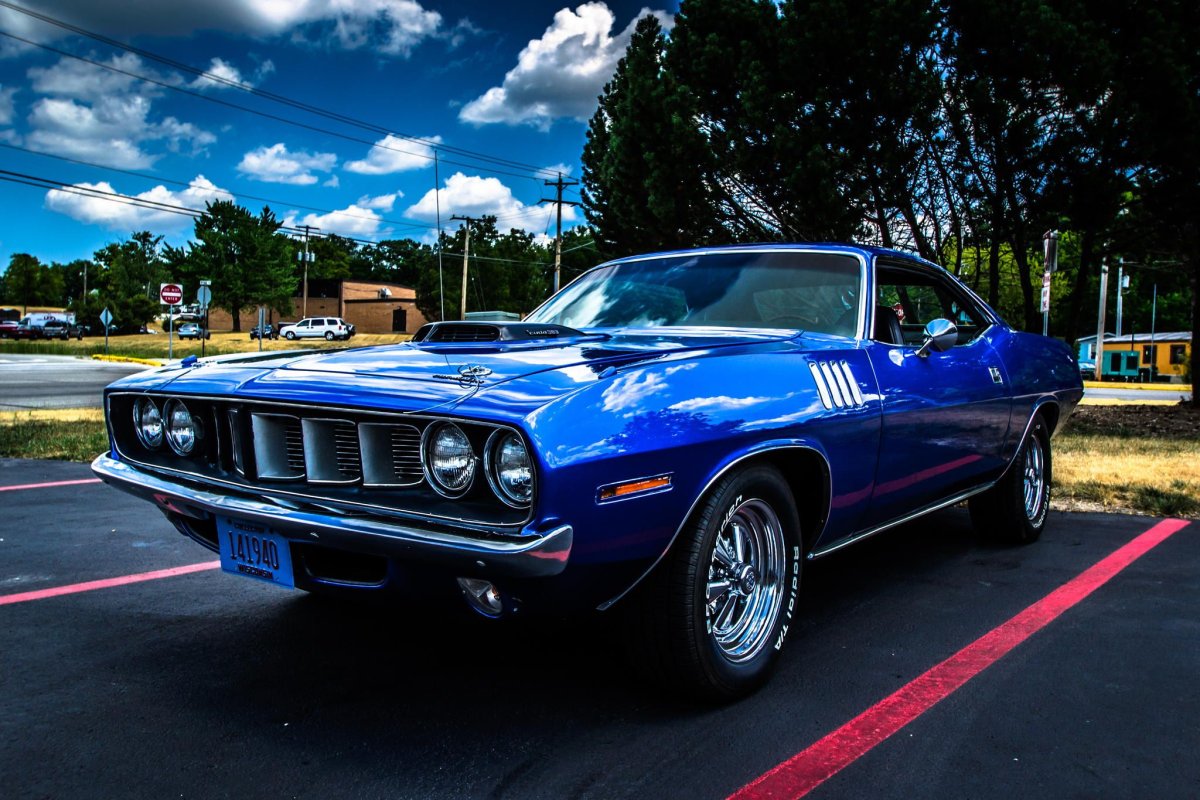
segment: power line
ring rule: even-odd
[[[278,115],[205,94],[201,92],[143,75],[6,32],[0,30],[0,35],[26,44],[112,72],[212,103],[313,132],[363,145],[371,149],[381,149],[432,161],[434,156],[409,150],[405,150]],[[488,173],[531,180],[537,180],[528,173],[518,173],[467,162],[443,160],[444,163]],[[0,0],[0,7],[4,7],[4,0]]]
[[[192,188],[203,189],[235,199],[241,198],[276,204],[283,207],[293,207],[297,209],[371,221],[378,221],[407,228],[435,229],[435,226],[426,223],[406,222],[380,217],[370,217],[338,210],[309,206],[284,200],[259,196],[243,193],[235,193],[216,187],[211,188],[196,184],[194,181],[185,181],[96,163],[0,142],[0,147],[74,164],[131,176],[161,183],[165,183]]]
[[[554,170],[441,143],[433,140],[392,131],[383,126],[333,111],[221,76],[80,27],[50,16],[4,0],[0,0],[0,6],[36,19],[42,22],[175,69],[258,97],[337,122],[419,144],[479,161],[515,168],[524,168],[534,175],[553,175]],[[88,60],[3,31],[3,34],[19,41],[83,60]],[[432,156],[404,151],[396,151],[431,160]],[[458,164],[462,166],[479,168],[475,165]],[[131,75],[140,79],[149,80],[137,75]],[[514,174],[493,170],[500,174]],[[516,175],[516,177],[530,177],[530,175]],[[197,93],[186,92],[210,99]],[[90,62],[102,67],[107,65]]]

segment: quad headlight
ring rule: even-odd
[[[134,425],[137,437],[141,444],[148,450],[157,450],[162,446],[164,435],[163,420],[157,405],[150,398],[142,397],[135,402],[133,408]]]
[[[459,497],[469,490],[475,478],[477,460],[468,437],[458,426],[451,422],[433,426],[426,430],[423,446],[423,463],[428,480],[435,490],[447,497]]]
[[[508,505],[516,507],[526,507],[531,503],[533,492],[533,470],[529,453],[522,439],[512,431],[498,430],[489,438],[485,451],[485,467],[489,482],[498,497]]]
[[[189,456],[194,452],[201,435],[200,425],[197,419],[193,417],[186,405],[180,399],[170,399],[165,406],[165,416],[166,438],[171,450],[181,456]]]

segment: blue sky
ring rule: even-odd
[[[189,237],[193,220],[162,207],[202,208],[206,200],[232,198],[256,212],[265,204],[290,225],[307,225],[361,239],[432,238],[436,212],[433,152],[437,148],[441,216],[496,214],[500,225],[553,235],[552,206],[539,202],[550,190],[541,183],[558,171],[577,179],[586,124],[639,16],[654,12],[668,25],[677,2],[489,3],[447,0],[133,0],[113,4],[85,0],[21,0],[17,4],[75,28],[70,29],[0,6],[0,92],[0,176],[39,185],[0,180],[0,270],[16,252],[30,252],[46,262],[90,257],[97,248],[146,228],[178,245]],[[321,117],[228,84],[239,83],[364,124]],[[109,192],[161,204],[150,208],[111,201]],[[142,55],[83,35],[80,30],[138,48]],[[155,55],[198,69],[200,76],[156,60]],[[565,225],[581,222],[580,212],[564,209]],[[47,187],[46,181],[73,186],[72,192]]]

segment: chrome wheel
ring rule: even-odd
[[[1023,483],[1024,507],[1026,518],[1032,521],[1039,519],[1043,513],[1046,496],[1045,459],[1041,441],[1037,436],[1030,436],[1024,457],[1023,470]]]
[[[729,513],[722,528],[715,538],[708,568],[705,609],[707,631],[721,652],[730,662],[741,663],[754,658],[767,646],[783,601],[784,592],[783,579],[787,566],[783,528],[773,508],[763,500],[752,499],[740,503]]]

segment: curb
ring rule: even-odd
[[[95,354],[91,356],[92,360],[120,363],[134,363],[157,367],[163,366],[165,362],[161,360],[153,360],[134,357],[105,355]]]
[[[1190,391],[1190,384],[1180,383],[1130,383],[1088,380],[1083,380],[1084,388],[1093,388],[1097,389],[1104,388],[1109,389],[1159,391]]]

